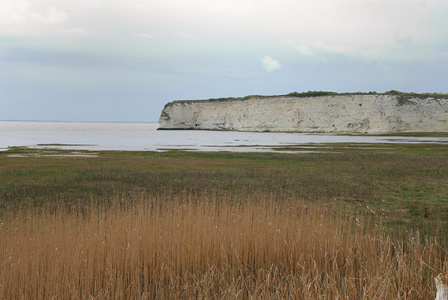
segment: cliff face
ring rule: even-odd
[[[287,96],[265,97],[256,97],[241,99],[193,101],[177,101],[168,103],[163,110],[159,121],[160,129],[192,129],[215,130],[256,131],[322,133],[378,133],[401,132],[448,132],[448,99],[444,98],[420,97],[407,97],[392,95],[333,95],[331,96],[307,97],[300,98]]]

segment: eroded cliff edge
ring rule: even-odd
[[[413,94],[400,95],[380,94],[338,94],[332,95],[309,97],[279,96],[256,96],[234,99],[220,99],[185,101],[176,101],[166,104],[159,120],[160,129],[232,130],[262,132],[266,131],[277,132],[332,133],[366,133],[371,134],[401,132],[448,132],[448,98],[435,96],[438,94],[423,95]]]

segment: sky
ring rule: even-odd
[[[281,95],[293,92],[320,91],[351,92],[388,91],[448,93],[448,1],[444,0],[75,0],[0,0],[0,120],[78,121],[85,122],[157,122],[164,105],[172,100],[189,100],[256,95]]]

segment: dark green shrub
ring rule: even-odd
[[[339,94],[335,92],[323,91],[309,91],[307,92],[301,92],[303,93],[294,92],[287,94],[287,96],[298,97],[313,97],[326,96],[335,95]]]

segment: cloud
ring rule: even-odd
[[[30,29],[35,26],[56,25],[66,22],[68,18],[66,13],[52,6],[47,7],[45,10],[40,12],[34,11],[29,1],[21,0],[4,0],[0,2],[0,25],[6,26],[28,26]]]
[[[406,49],[410,49],[413,42],[413,40],[412,38],[408,36],[404,37],[400,36],[396,36],[395,39],[396,42],[401,45]]]
[[[156,37],[152,35],[141,33],[137,33],[135,34],[134,35],[134,36],[143,38],[148,39],[156,39]]]
[[[213,39],[213,41],[230,36],[236,39],[255,40],[261,35],[271,42],[294,39],[300,55],[319,58],[324,53],[349,56],[367,53],[382,53],[400,58],[402,49],[412,50],[428,48],[446,49],[444,43],[446,34],[448,5],[446,0],[369,0],[354,2],[350,0],[319,0],[307,1],[285,0],[280,1],[268,0],[225,0],[208,1],[198,0],[153,0],[149,1],[141,0],[128,1],[122,0],[79,0],[75,2],[68,0],[0,0],[0,34],[12,35],[17,34],[72,34],[71,28],[81,28],[88,32],[93,32],[100,37],[109,37],[130,36],[150,30],[150,35],[158,37],[175,36],[180,39]],[[422,57],[421,53],[417,53],[414,57]]]
[[[299,45],[298,44],[297,48],[300,54],[301,53],[302,55],[309,56],[314,56],[314,54],[312,50],[307,46],[303,44]]]
[[[185,39],[197,39],[198,37],[192,34],[184,32],[180,32],[179,31],[178,36]]]
[[[71,36],[91,36],[95,35],[95,32],[88,30],[87,30],[83,28],[69,28],[62,32],[66,35]]]
[[[278,60],[276,60],[271,57],[266,55],[261,60],[263,67],[268,73],[273,71],[276,70],[281,69],[281,66]]]

